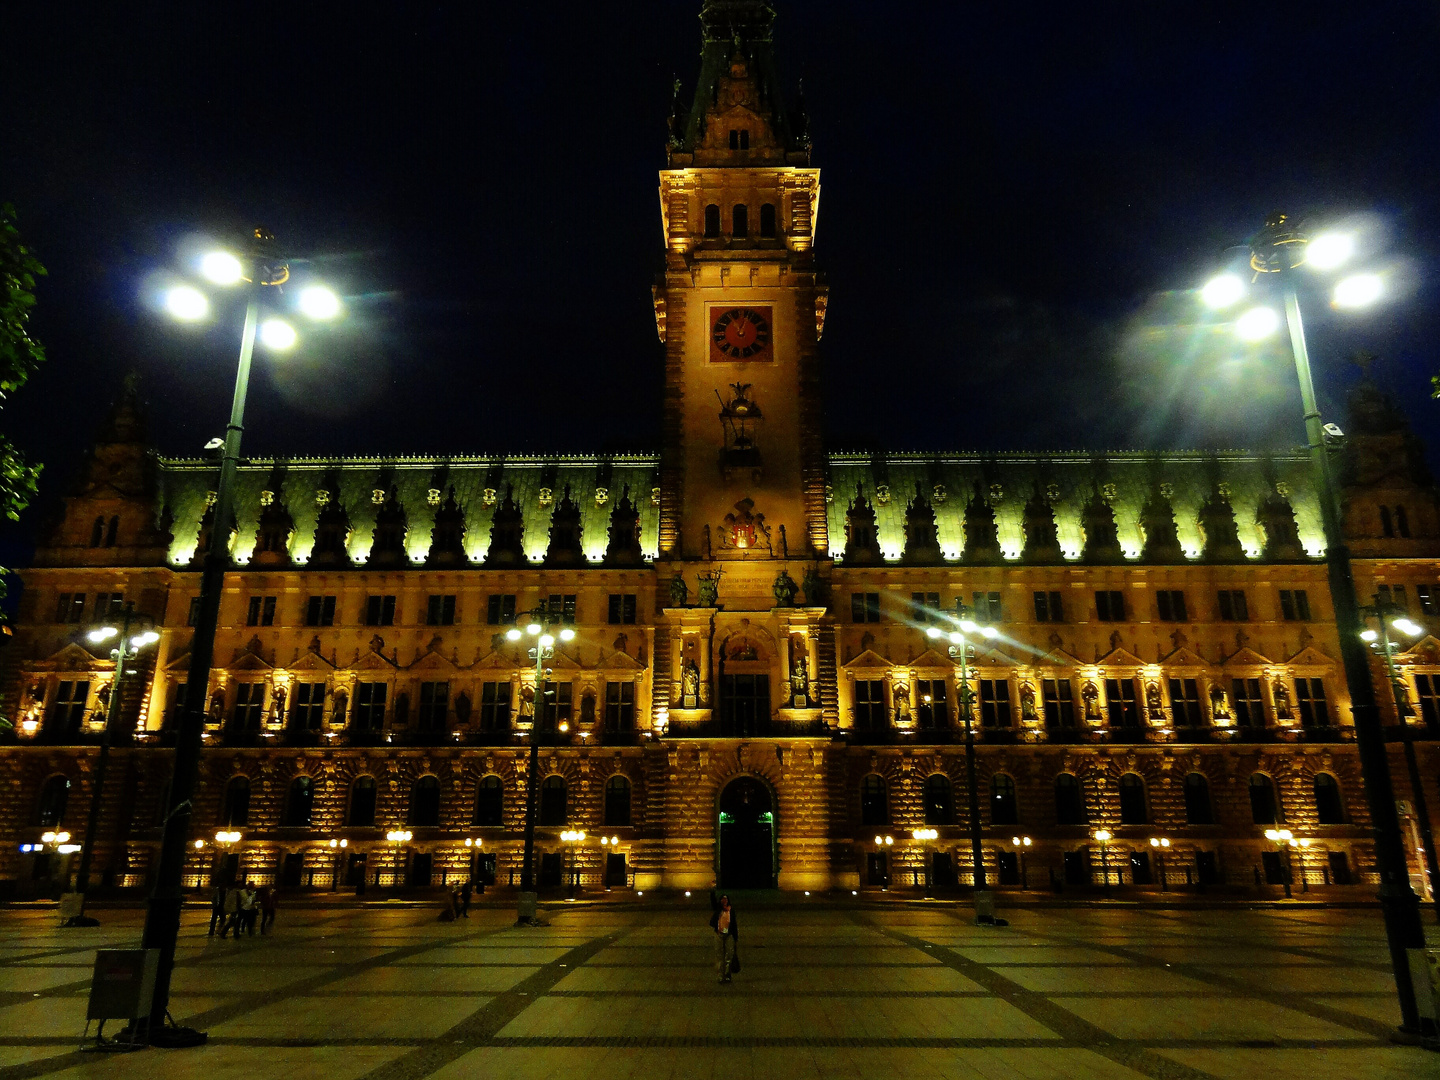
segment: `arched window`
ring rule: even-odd
[[[760,209],[760,235],[764,238],[774,238],[776,234],[776,209],[773,203],[764,203]]]
[[[1279,822],[1279,806],[1273,782],[1268,775],[1258,772],[1251,775],[1249,782],[1249,791],[1253,823],[1259,825],[1273,825]]]
[[[434,827],[439,825],[440,811],[440,786],[437,778],[432,775],[425,775],[416,780],[411,789],[409,813],[407,824],[419,827]]]
[[[314,781],[309,776],[296,776],[288,789],[283,818],[281,824],[286,827],[308,827],[311,823],[314,788]]]
[[[55,829],[62,824],[68,801],[70,782],[68,778],[62,775],[54,775],[47,779],[42,787],[37,810],[38,824],[41,828]]]
[[[1396,530],[1401,538],[1410,538],[1410,532],[1406,508],[1402,505],[1397,505],[1394,509]]]
[[[1200,773],[1191,771],[1184,779],[1184,793],[1187,825],[1210,825],[1214,823],[1207,777]]]
[[[1394,537],[1394,529],[1391,514],[1389,507],[1381,505],[1380,508],[1380,513],[1382,533],[1384,537]]]
[[[567,793],[565,779],[558,775],[552,775],[545,778],[541,785],[540,818],[539,823],[543,826],[559,826],[567,824]]]
[[[1344,807],[1343,800],[1337,780],[1333,775],[1321,772],[1314,775],[1314,791],[1318,823],[1322,825],[1336,825],[1344,823]]]
[[[116,545],[119,522],[118,516],[112,516],[109,522],[104,543],[104,547],[112,547]]]
[[[1018,823],[1018,803],[1013,778],[1003,773],[995,773],[991,779],[991,824],[996,825],[1013,825]]]
[[[500,777],[495,775],[487,775],[477,785],[473,825],[490,827],[503,825],[504,788]]]
[[[948,825],[953,823],[954,814],[952,786],[948,777],[941,773],[934,773],[926,779],[924,790],[924,812],[927,825]]]
[[[630,825],[631,803],[631,784],[625,776],[615,775],[608,780],[605,788],[604,825],[626,826]]]
[[[1120,779],[1119,787],[1120,801],[1120,824],[1131,825],[1138,825],[1147,823],[1146,793],[1143,779],[1136,773],[1125,773]]]
[[[356,778],[351,786],[348,819],[348,824],[353,827],[374,827],[376,819],[377,786],[374,777],[363,775]]]
[[[704,214],[704,237],[709,238],[717,238],[720,234],[720,207],[715,204],[710,204],[705,207]]]
[[[1083,792],[1079,779],[1074,774],[1066,772],[1058,775],[1055,781],[1056,820],[1058,825],[1085,825],[1087,819],[1085,810]]]
[[[863,825],[887,825],[889,820],[887,788],[884,779],[876,774],[869,774],[862,780],[861,791],[861,819]]]
[[[232,828],[248,825],[248,816],[250,797],[250,780],[244,776],[235,776],[227,784],[219,823]]]
[[[748,207],[742,204],[738,204],[733,207],[732,214],[732,235],[737,238],[743,238],[748,237]]]
[[[93,525],[89,545],[92,549],[100,547],[103,539],[105,524],[105,519],[101,516],[97,516]]]

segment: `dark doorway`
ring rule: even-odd
[[[999,884],[1012,886],[1020,884],[1020,878],[1017,853],[1010,851],[998,851],[997,857]]]
[[[720,886],[727,888],[772,888],[775,884],[775,834],[772,802],[769,790],[762,782],[751,777],[741,777],[729,782],[720,797],[719,838]]]
[[[233,886],[236,882],[239,872],[239,855],[235,853],[229,853],[223,856],[221,871],[221,883],[227,887]]]
[[[956,886],[956,878],[954,866],[951,854],[947,852],[936,852],[933,856],[933,883],[936,888],[952,888]]]
[[[365,879],[367,863],[367,856],[363,853],[353,853],[349,855],[346,876],[346,884],[351,887],[364,887]]]
[[[432,854],[428,852],[413,852],[410,858],[408,872],[408,884],[413,887],[426,887],[430,885],[432,880],[433,858]]]
[[[283,860],[281,875],[281,885],[285,888],[299,888],[303,882],[304,858],[303,853],[286,853]]]
[[[762,735],[768,733],[770,722],[770,703],[769,676],[765,674],[728,674],[721,677],[721,705],[720,726],[722,735]]]
[[[495,853],[477,853],[474,858],[473,873],[473,880],[476,885],[491,886],[495,884],[497,859]]]
[[[1329,852],[1328,858],[1331,880],[1335,885],[1348,885],[1353,884],[1347,858],[1346,852]]]
[[[1091,884],[1091,872],[1088,850],[1065,852],[1063,859],[1065,884],[1078,886]]]
[[[888,861],[885,851],[868,853],[867,860],[867,883],[872,886],[888,887]]]
[[[1133,885],[1149,885],[1153,883],[1151,863],[1149,852],[1140,851],[1130,853],[1129,860]]]
[[[539,884],[541,888],[558,887],[562,884],[563,865],[562,860],[562,853],[555,852],[551,853],[543,853],[541,857]]]
[[[1267,852],[1262,852],[1262,859],[1264,879],[1267,884],[1276,885],[1283,885],[1286,881],[1282,855],[1278,852]]]
[[[625,854],[606,854],[605,883],[606,888],[625,887],[628,882],[626,859]]]

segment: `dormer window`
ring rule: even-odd
[[[734,207],[732,213],[732,236],[739,238],[748,237],[748,207],[742,204]]]
[[[777,234],[776,223],[776,209],[773,203],[764,203],[760,209],[760,237],[765,238],[775,238]]]
[[[720,234],[720,207],[715,204],[710,204],[705,207],[704,214],[704,237],[709,238],[718,238]]]

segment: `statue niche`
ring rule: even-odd
[[[939,543],[935,512],[930,502],[925,498],[922,488],[917,484],[915,496],[907,506],[905,514],[905,542],[901,558],[904,563],[934,565],[944,561]]]
[[[760,407],[746,395],[753,384],[737,383],[729,385],[734,394],[727,403],[722,397],[719,416],[722,428],[723,444],[721,455],[721,471],[726,480],[732,480],[737,471],[749,470],[752,479],[759,480],[762,462],[756,439],[758,427],[763,418]]]
[[[583,529],[580,509],[571,496],[571,489],[567,483],[562,498],[553,511],[545,560],[546,564],[552,566],[577,566],[586,563],[582,542]]]
[[[492,520],[490,542],[485,559],[486,566],[506,566],[525,565],[527,561],[523,547],[523,515],[513,496],[513,485],[507,485],[504,498],[496,508]]]
[[[872,505],[864,496],[862,491],[858,491],[854,500],[848,507],[846,515],[846,540],[843,559],[846,565],[880,565],[883,561],[883,555],[879,544],[875,510]]]

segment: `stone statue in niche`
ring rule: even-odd
[[[271,723],[276,726],[283,725],[286,712],[287,693],[284,687],[276,687],[272,694]]]
[[[1022,718],[1027,721],[1034,721],[1036,717],[1036,695],[1034,687],[1030,682],[1021,683],[1020,695]]]
[[[580,714],[580,724],[588,726],[594,726],[596,713],[596,695],[594,691],[587,687],[582,695]]]
[[[689,589],[682,574],[678,572],[670,579],[669,590],[670,603],[672,607],[683,607],[688,603]]]
[[[793,664],[790,678],[791,684],[791,696],[794,707],[802,708],[808,706],[809,702],[808,662],[803,651],[799,651]],[[803,650],[803,644],[799,647]]]
[[[455,714],[458,725],[463,726],[468,725],[472,709],[471,700],[463,690],[456,698],[454,704]]]
[[[703,607],[716,607],[718,603],[718,585],[722,575],[722,571],[716,570],[710,574],[699,577],[698,582],[698,604]]]
[[[96,699],[97,703],[97,711],[103,715],[108,709],[113,687],[113,683],[107,683],[97,691]]]
[[[1154,720],[1161,720],[1164,716],[1160,685],[1156,682],[1148,682],[1145,689],[1146,701],[1149,717]]]
[[[348,698],[345,690],[337,690],[332,697],[332,710],[331,723],[335,726],[343,726],[346,720]]]
[[[700,673],[698,665],[694,659],[687,659],[683,662],[681,684],[682,708],[697,708],[699,704]]]
[[[813,564],[806,571],[801,583],[807,605],[814,607],[824,606],[826,595],[825,584],[818,571],[818,566]]]
[[[381,654],[385,644],[384,639],[377,634],[372,636],[369,643],[370,647],[374,653]]]
[[[1230,715],[1228,707],[1226,692],[1219,683],[1212,683],[1209,694],[1212,708],[1212,716],[1216,719],[1228,719]]]
[[[912,713],[910,701],[910,691],[907,684],[900,683],[895,685],[892,692],[895,704],[895,719],[897,726],[904,725],[908,726],[912,718]]]
[[[1099,721],[1098,705],[1099,691],[1094,681],[1087,681],[1083,686],[1081,696],[1084,703],[1086,721]]]
[[[782,607],[793,606],[796,595],[798,591],[798,586],[788,573],[783,569],[774,581],[772,589],[777,606]]]
[[[1288,687],[1282,680],[1276,679],[1272,686],[1275,704],[1277,720],[1289,720],[1293,719],[1290,694]]]
[[[219,723],[223,715],[224,705],[224,695],[222,690],[216,690],[212,695],[210,700],[209,719],[211,723]]]

